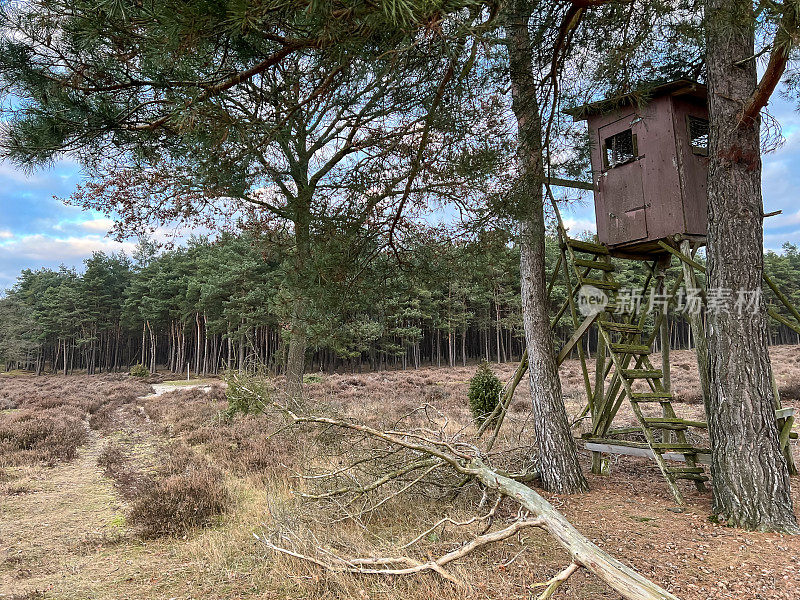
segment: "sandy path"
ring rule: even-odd
[[[105,478],[97,464],[97,458],[102,449],[102,438],[97,431],[89,430],[89,442],[81,448],[75,460],[52,468],[26,468],[16,483],[25,487],[26,493],[4,498],[0,510],[0,546],[5,557],[0,572],[0,596],[26,593],[35,590],[51,593],[59,588],[64,579],[89,567],[96,558],[91,552],[92,546],[118,538],[121,534],[123,519],[119,500],[111,482]]]
[[[108,440],[125,438],[133,444],[132,455],[152,455],[162,441],[146,423],[149,419],[133,404],[122,406],[118,414],[124,429],[104,434],[87,428],[89,439],[79,450],[75,460],[50,468],[42,466],[19,468],[14,484],[23,488],[25,493],[4,497],[0,503],[0,598],[56,598],[81,600],[105,598],[141,598],[141,587],[151,588],[155,582],[164,580],[166,572],[179,579],[189,565],[166,547],[167,543],[154,541],[143,544],[132,535],[125,523],[125,507],[112,482],[96,463]],[[160,384],[155,396],[177,388]],[[154,599],[162,597],[154,590],[146,595]]]

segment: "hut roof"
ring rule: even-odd
[[[648,87],[644,87],[632,92],[564,110],[565,113],[573,117],[575,121],[585,120],[590,116],[608,112],[624,106],[633,105],[643,106],[655,98],[666,96],[689,96],[705,100],[707,96],[707,89],[705,85],[688,79],[677,80]]]

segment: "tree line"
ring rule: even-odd
[[[140,363],[153,372],[161,368],[175,373],[216,374],[226,367],[241,369],[258,363],[280,373],[285,367],[291,307],[286,299],[286,269],[291,269],[290,242],[273,233],[246,231],[214,239],[194,238],[187,245],[162,252],[145,239],[133,255],[94,253],[79,272],[74,268],[25,270],[0,301],[0,359],[7,370],[19,368],[37,372],[102,372],[126,370]],[[315,300],[307,319],[308,369],[321,371],[397,369],[463,365],[477,361],[502,362],[519,360],[524,348],[520,300],[519,247],[506,229],[484,229],[472,235],[456,237],[444,229],[419,229],[399,264],[391,252],[377,252],[354,276],[350,268],[332,269],[318,256],[317,277],[307,278],[307,297]],[[791,301],[800,304],[800,251],[788,242],[780,254],[770,251],[765,254],[766,271]],[[693,348],[690,326],[680,314],[669,315],[671,348]],[[641,287],[646,275],[643,265],[634,261],[617,261],[618,280],[626,287]],[[778,323],[771,324],[771,343],[798,343],[797,333]],[[566,285],[557,277],[551,290],[551,317],[566,298]],[[557,238],[546,237],[547,272],[553,273],[559,253]],[[556,346],[566,340],[573,329],[565,314],[554,328]],[[587,350],[593,353],[597,337],[589,336]],[[666,277],[676,277],[681,266],[674,264]],[[778,301],[770,303],[790,318]]]

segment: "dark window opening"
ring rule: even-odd
[[[708,155],[709,135],[709,120],[689,115],[688,120],[689,135],[692,152],[695,154],[706,156]]]
[[[606,168],[612,168],[630,162],[636,158],[636,136],[634,136],[630,128],[605,139],[604,146],[604,160]]]

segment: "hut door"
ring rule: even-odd
[[[638,148],[638,138],[637,133],[642,121],[633,113],[621,119],[598,129],[600,147],[602,152],[603,168],[598,182],[599,192],[603,199],[606,214],[601,216],[606,220],[609,245],[613,245],[626,243],[647,238],[647,227],[641,163]]]

